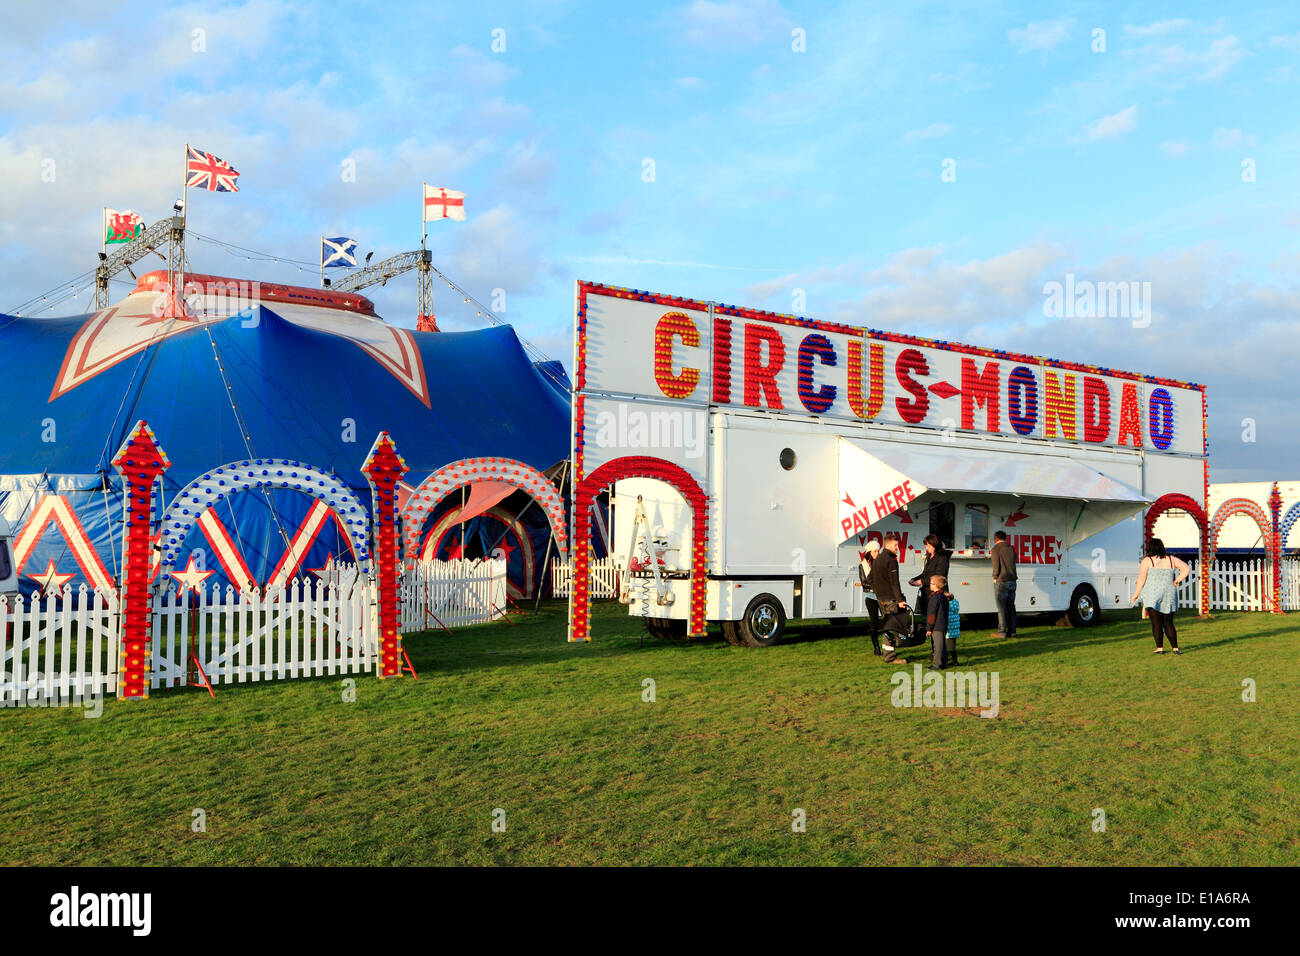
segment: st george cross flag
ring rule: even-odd
[[[224,161],[210,153],[204,152],[187,145],[186,185],[218,192],[230,192],[239,191],[235,181],[240,174]]]
[[[132,210],[120,211],[104,208],[105,232],[104,245],[130,242],[143,231],[144,225],[141,217]]]
[[[424,220],[449,219],[460,221],[465,221],[464,193],[447,189],[443,187],[432,187],[425,184],[423,193],[424,205]]]
[[[321,268],[344,267],[357,267],[356,255],[357,249],[357,241],[352,239],[343,237],[333,238],[322,238],[321,261]]]

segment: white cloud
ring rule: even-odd
[[[1242,130],[1235,128],[1230,129],[1224,128],[1217,128],[1212,135],[1212,145],[1221,149],[1230,149],[1242,146],[1253,146],[1257,143],[1254,135],[1243,134]]]
[[[951,134],[954,130],[954,126],[941,122],[935,122],[924,128],[912,130],[905,134],[904,140],[909,141],[942,137]]]
[[[1123,31],[1127,36],[1144,37],[1156,37],[1183,30],[1189,25],[1189,21],[1185,19],[1168,19],[1154,22],[1145,26],[1124,25]]]
[[[1123,56],[1137,66],[1137,77],[1162,80],[1176,89],[1189,81],[1202,82],[1213,82],[1220,79],[1249,54],[1235,35],[1227,35],[1215,39],[1202,51],[1189,50],[1184,44],[1161,45],[1150,44],[1125,50]]]
[[[1115,113],[1102,117],[1090,125],[1083,138],[1084,141],[1095,141],[1100,139],[1117,137],[1136,128],[1137,122],[1138,105],[1136,103]]]
[[[1187,155],[1192,149],[1185,141],[1167,141],[1160,144],[1160,148],[1168,155],[1177,158],[1181,158]]]
[[[704,84],[701,78],[694,76],[683,76],[674,81],[674,86],[683,90],[696,90],[702,88]]]
[[[1067,39],[1076,21],[1072,19],[1056,19],[1056,20],[1032,22],[1021,28],[1009,30],[1007,34],[1009,40],[1020,54],[1037,50],[1048,50],[1052,49]]]
[[[989,71],[987,67],[971,62],[964,62],[952,72],[937,72],[929,74],[929,80],[936,85],[951,87],[958,92],[965,93],[987,88],[991,85],[988,79]]]
[[[670,16],[670,27],[692,45],[731,48],[751,47],[781,35],[789,37],[790,20],[780,3],[775,0],[696,0]]]

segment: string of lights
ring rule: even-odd
[[[70,299],[76,299],[79,292],[93,289],[95,272],[91,270],[63,283],[44,293],[31,299],[10,311],[11,315],[21,317],[24,312],[36,307],[42,312],[50,311]],[[298,267],[298,271],[317,268],[318,263],[263,252],[200,234],[191,230],[187,232],[187,237],[215,245],[234,257],[252,261],[290,264]],[[494,312],[456,282],[435,267],[431,267],[432,271],[467,304],[475,308],[477,316],[485,319],[494,327],[504,324]],[[523,336],[519,336],[519,341],[532,360],[539,365],[539,370],[566,391],[570,390],[570,384],[543,366],[552,360],[544,351]],[[129,281],[113,277],[112,281],[130,285]]]

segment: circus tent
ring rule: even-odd
[[[123,509],[121,480],[109,462],[136,420],[148,421],[171,462],[158,492],[164,504],[190,481],[228,462],[287,458],[331,473],[368,503],[369,489],[360,469],[374,436],[388,430],[409,467],[412,485],[450,462],[482,456],[510,457],[547,472],[568,459],[568,381],[558,363],[533,361],[512,328],[504,325],[467,332],[421,332],[386,324],[362,295],[190,276],[208,292],[190,297],[183,317],[167,317],[159,272],[141,276],[135,290],[107,310],[67,318],[0,317],[0,372],[9,386],[10,438],[0,449],[0,513],[11,527],[24,591],[66,580],[108,586],[117,577]],[[278,489],[232,495],[185,542],[229,583],[246,577],[258,584],[323,567],[331,557],[347,558],[347,536],[339,523],[307,495]],[[538,547],[547,537],[545,516],[507,514],[501,501],[494,519],[481,518],[486,551],[496,524],[514,565],[545,560]]]

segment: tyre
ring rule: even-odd
[[[741,636],[740,631],[739,622],[733,621],[724,621],[720,623],[723,636],[731,646],[745,646],[745,643]]]
[[[683,620],[676,620],[647,617],[643,618],[645,629],[650,636],[662,640],[685,640],[687,635],[687,622]]]
[[[1071,597],[1067,612],[1071,624],[1076,627],[1083,627],[1092,626],[1099,623],[1101,615],[1100,604],[1095,590],[1088,584],[1077,586]]]
[[[769,593],[762,593],[753,598],[749,603],[741,620],[734,623],[742,646],[755,647],[769,647],[779,642],[784,633],[787,618],[779,599]]]

